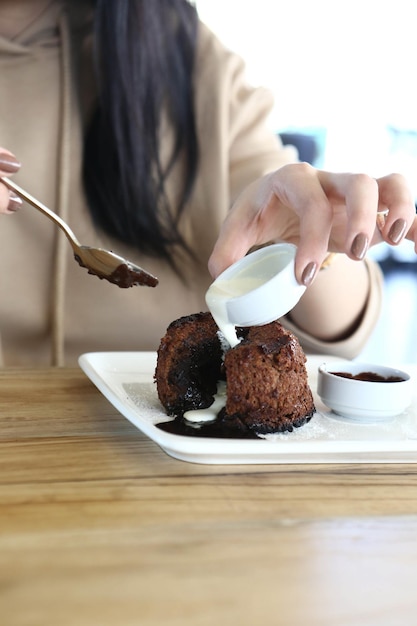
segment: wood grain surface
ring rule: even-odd
[[[417,608],[415,575],[417,570],[417,465],[200,465],[174,460],[138,431],[111,406],[79,369],[5,369],[0,372],[0,626],[186,626],[307,625],[334,626],[410,626],[416,622]]]

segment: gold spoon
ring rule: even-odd
[[[154,287],[158,284],[158,278],[120,256],[108,250],[81,245],[78,241],[68,224],[52,211],[8,178],[0,177],[0,181],[9,189],[13,191],[21,198],[48,217],[60,227],[65,234],[74,251],[74,256],[79,265],[87,269],[89,274],[95,275],[117,285],[122,288],[131,287],[135,285],[142,285]]]

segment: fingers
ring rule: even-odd
[[[18,196],[12,191],[9,191],[9,201],[7,206],[6,213],[12,213],[18,211],[22,205],[22,199]]]
[[[243,256],[254,246],[283,240],[299,244],[301,232],[301,240],[309,240],[311,247],[301,245],[297,254],[296,271],[297,279],[301,282],[304,268],[310,261],[311,254],[315,254],[318,260],[315,264],[316,267],[326,254],[328,237],[323,237],[324,232],[328,233],[331,225],[331,208],[317,179],[316,170],[306,163],[285,166],[253,183],[242,193],[229,213],[223,225],[209,261],[209,270],[214,278],[231,264]],[[308,235],[315,232],[318,235],[308,239]]]
[[[12,153],[9,152],[0,148],[0,174],[1,176],[5,175],[9,175],[17,172],[20,168],[20,164]]]
[[[240,232],[235,227],[233,217],[228,216],[223,225],[208,262],[208,268],[213,279],[217,278],[225,269],[244,256],[250,248],[245,242],[246,237],[236,237],[235,233]]]
[[[417,243],[415,229],[416,212],[415,203],[412,192],[404,177],[398,174],[392,174],[378,179],[380,210],[385,210],[386,213],[383,220],[378,221],[378,229],[384,240],[391,245],[399,245],[406,236]]]
[[[342,252],[354,260],[363,260],[368,250],[369,246],[383,239],[392,245],[397,245],[406,237],[414,241],[417,249],[417,220],[412,192],[403,176],[394,174],[376,180],[364,174],[334,173],[317,170],[304,162],[285,166],[254,183],[241,195],[225,221],[209,262],[209,270],[214,277],[248,252],[251,247],[282,240],[294,243],[298,246],[295,269],[297,280],[307,286],[313,281],[327,252]]]
[[[297,216],[298,235],[297,239],[293,236],[292,241],[298,245],[295,266],[295,272],[298,282],[307,286],[312,282],[327,252],[333,219],[333,211],[330,203],[317,176],[317,170],[305,163],[301,163],[294,167],[289,167],[288,171],[284,171],[285,176],[276,176],[274,180],[274,193],[284,200],[293,210]]]
[[[14,193],[8,190],[4,185],[0,184],[0,213],[5,213],[5,214],[14,212],[19,209],[22,203],[21,199]],[[14,155],[8,151],[0,148],[0,176],[9,176],[17,172],[20,168],[20,164]]]
[[[328,250],[345,253],[354,260],[361,260],[365,257],[375,230],[375,222],[378,209],[378,186],[374,178],[361,174],[334,174],[310,168],[307,185],[299,181],[299,185],[303,186],[305,193],[294,202],[294,207],[300,217],[300,237],[296,262],[296,276],[299,281],[307,286],[313,281]]]
[[[274,230],[272,214],[268,219],[262,220],[262,214],[272,198],[273,193],[269,175],[257,181],[248,186],[237,200],[224,221],[208,263],[209,270],[213,278],[217,277],[222,271],[241,258],[254,246],[268,241],[268,235],[262,231],[262,223],[267,223],[271,230]]]
[[[375,227],[379,204],[379,195],[377,181],[371,177],[364,174],[356,174],[344,173],[336,174],[320,171],[318,175],[326,196],[330,198],[334,208],[342,206],[343,232],[336,234],[338,252],[344,252],[354,260],[362,260],[365,256],[375,231]],[[337,213],[334,209],[332,217],[333,221],[332,228],[334,228]]]
[[[407,239],[414,242],[415,246],[414,247],[416,254],[417,252],[417,215],[415,215],[410,228],[406,236],[406,240]]]
[[[297,185],[302,185],[309,197],[301,195],[293,198],[293,208],[300,215],[299,233],[300,237],[296,261],[296,274],[298,281],[308,286],[314,279],[325,255],[328,250],[342,252],[354,260],[363,260],[371,244],[377,241],[378,224],[382,212],[386,212],[388,216],[383,218],[381,233],[383,238],[391,245],[398,245],[409,232],[417,247],[417,221],[413,196],[405,178],[397,174],[392,174],[377,180],[364,174],[332,173],[311,169],[306,180],[307,171],[303,173],[304,180],[297,181]]]

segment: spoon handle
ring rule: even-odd
[[[66,222],[62,220],[59,216],[27,192],[20,187],[13,181],[5,177],[0,177],[0,182],[4,184],[9,189],[15,192],[20,197],[28,203],[48,217],[60,227],[63,231],[72,245],[80,246],[79,242],[71,229]]]

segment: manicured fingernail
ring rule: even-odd
[[[313,280],[318,268],[317,263],[313,262],[309,262],[311,263],[308,263],[304,270],[302,274],[301,281],[302,279],[302,284],[306,286],[309,286]]]
[[[392,225],[388,234],[389,240],[394,244],[399,243],[405,234],[407,226],[406,220],[400,218],[395,221]]]
[[[16,173],[20,169],[21,165],[14,156],[6,153],[0,153],[0,170],[9,173]]]
[[[362,260],[365,256],[369,244],[367,236],[363,233],[359,233],[353,241],[351,248],[351,252],[353,256],[359,260]]]
[[[17,211],[22,205],[22,201],[20,197],[16,195],[13,191],[9,191],[9,198],[8,211],[12,211],[10,212]]]

